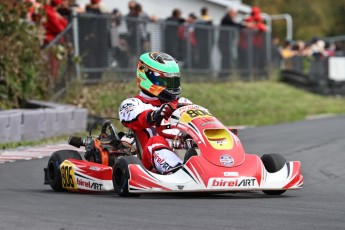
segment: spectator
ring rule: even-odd
[[[271,59],[272,57],[271,61],[273,65],[273,66],[278,68],[280,67],[282,58],[281,53],[280,41],[279,37],[275,36],[272,39]]]
[[[111,16],[110,31],[110,43],[112,51],[112,58],[113,56],[112,65],[114,67],[120,67],[124,68],[128,67],[129,61],[128,52],[128,48],[127,44],[123,38],[121,38],[118,29],[119,25],[120,27],[121,19],[121,13],[116,9],[114,9]]]
[[[147,22],[156,20],[154,19],[156,18],[151,18],[144,12],[143,11],[141,4],[137,3],[135,7],[135,9],[137,17],[137,28],[139,37],[138,37],[140,44],[140,53],[148,52],[150,48],[149,34],[148,34],[146,26],[147,26]]]
[[[294,63],[292,59],[296,54],[296,50],[295,52],[292,48],[292,41],[288,40],[285,40],[283,44],[283,49],[282,47],[281,53],[283,60],[283,68],[286,69],[294,69]]]
[[[212,20],[208,13],[208,9],[207,7],[203,7],[200,12],[201,12],[201,14],[200,21],[199,19],[196,23],[195,31],[196,43],[196,54],[195,67],[199,69],[206,69],[210,68],[211,49],[213,45],[213,33]]]
[[[43,25],[45,29],[46,32],[44,42],[44,46],[48,45],[54,38],[66,28],[67,24],[67,20],[60,15],[57,11],[58,6],[62,4],[64,0],[51,0],[51,4],[45,4],[44,7],[46,19],[44,24]]]
[[[65,18],[66,18],[66,20],[70,21],[72,13],[72,10],[70,6],[68,1],[67,0],[63,0],[62,4],[58,6],[57,11],[59,14]]]
[[[102,15],[100,0],[90,0],[89,4],[86,5],[85,10],[86,14],[81,16],[79,19],[79,27],[80,35],[79,35],[81,51],[83,51],[82,55],[83,59],[83,64],[88,68],[92,69],[92,72],[89,72],[89,79],[96,80],[101,78],[102,73],[99,69],[103,68],[108,66],[108,57],[109,41],[109,37],[105,36],[109,33],[108,30],[108,19],[104,17],[92,17],[92,15]]]
[[[254,71],[259,72],[254,74],[258,75],[256,74],[262,75],[267,73],[263,71],[267,65],[267,59],[261,57],[265,56],[266,51],[265,47],[266,34],[267,28],[262,17],[261,16],[261,9],[258,7],[253,6],[255,7],[252,7],[251,16],[245,19],[246,27],[251,29],[255,32],[251,33],[252,37],[253,49],[253,63]]]
[[[324,55],[328,57],[336,56],[335,55],[335,48],[336,48],[334,43],[326,42],[325,43],[325,50]]]
[[[246,24],[246,27],[256,30],[260,32],[266,32],[267,29],[265,24],[264,24],[263,20],[261,16],[261,9],[258,7],[254,7],[256,6],[252,7],[251,15],[247,18],[244,20]]]
[[[308,56],[307,49],[306,51],[306,46],[304,41],[298,40],[300,41],[298,41],[293,44],[291,49],[294,51],[296,56]]]
[[[49,43],[53,41],[58,34],[59,34],[66,28],[67,24],[67,20],[60,15],[57,11],[58,6],[62,4],[62,0],[53,0],[49,3],[51,4],[46,4],[44,5],[45,19],[43,25],[43,26],[45,30],[45,35],[43,44],[43,48],[47,46]],[[53,81],[57,81],[58,77],[59,62],[56,56],[53,52],[49,52],[50,69]],[[41,17],[39,16],[35,19],[40,19]]]
[[[166,53],[170,54],[178,60],[182,60],[182,48],[181,43],[178,36],[178,29],[180,25],[184,23],[184,19],[181,16],[181,10],[177,8],[173,10],[171,17],[170,17],[166,19],[165,40],[165,47]]]
[[[206,7],[202,7],[204,8],[201,8],[200,12],[201,14],[200,21],[204,22],[205,24],[212,25],[213,23],[212,24],[212,19],[209,15],[208,8]]]
[[[325,47],[325,42],[322,40],[316,37],[314,38],[313,39],[313,43],[311,47],[312,51],[312,56],[316,58],[318,58],[326,56]]]
[[[283,46],[282,51],[281,49],[281,54],[283,58],[283,59],[287,59],[292,57],[296,55],[296,52],[292,50],[292,42],[288,40],[285,40]]]
[[[179,38],[183,41],[184,57],[184,65],[188,67],[192,67],[195,62],[196,56],[196,40],[194,31],[195,29],[195,25],[197,18],[194,13],[190,13],[188,17],[181,27],[179,27]]]
[[[222,58],[221,65],[221,72],[219,76],[221,77],[225,77],[230,74],[232,68],[232,64],[234,63],[234,55],[235,43],[235,37],[237,36],[238,30],[244,28],[244,25],[236,21],[238,13],[237,9],[231,8],[227,10],[227,12],[222,19],[220,24],[221,28],[220,29],[220,33],[218,42],[218,46],[221,53]]]
[[[66,18],[66,20],[71,21],[72,17],[72,13],[74,9],[77,13],[82,13],[84,12],[83,9],[80,8],[78,4],[74,3],[70,3],[72,2],[69,0],[63,0],[63,3],[59,6],[57,10],[59,14]]]
[[[85,12],[91,14],[102,14],[101,6],[100,4],[100,0],[91,0],[89,4],[87,4],[85,8]]]
[[[136,8],[137,2],[133,0],[131,1],[129,1],[128,6],[129,12],[126,16],[127,32],[127,40],[129,48],[129,52],[135,54],[136,54],[137,50],[137,40],[136,42],[137,36],[137,20],[138,16]]]
[[[304,51],[303,49],[304,56],[309,57],[313,56],[312,55],[312,50],[311,45],[313,45],[309,42],[305,42]]]

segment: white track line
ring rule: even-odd
[[[39,159],[41,158],[50,156],[54,151],[61,150],[68,150],[66,149],[78,150],[78,149],[74,147],[67,144],[55,144],[57,145],[52,145],[35,147],[25,148],[21,148],[10,150],[0,151],[0,164],[2,164],[8,162],[13,162],[19,160],[28,160]]]

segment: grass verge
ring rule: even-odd
[[[259,82],[249,82],[203,83],[182,83],[182,96],[189,98],[193,103],[201,105],[209,109],[210,112],[226,125],[267,125],[302,120],[309,116],[324,114],[345,114],[345,99],[321,96],[299,90],[285,84],[273,81],[261,81]],[[139,90],[135,82],[124,83],[108,83],[95,86],[80,86],[74,87],[68,94],[64,102],[87,108],[90,113],[102,117],[118,117],[118,107],[125,98],[135,96]]]
[[[320,96],[299,90],[282,83],[271,81],[265,81],[261,82],[251,82],[203,83],[182,83],[182,96],[189,98],[193,102],[208,108],[210,112],[226,125],[267,125],[302,120],[308,117],[323,114],[345,114],[345,99]],[[63,102],[73,104],[82,107],[87,108],[91,114],[101,117],[118,117],[118,107],[123,100],[129,97],[135,96],[139,90],[134,81],[127,83],[109,83],[91,86],[74,85],[68,93]],[[6,149],[24,146],[42,145],[58,143],[67,143],[68,135],[62,136],[35,141],[30,141],[0,144],[0,149]],[[123,130],[119,121],[113,120],[115,127],[119,130]],[[87,135],[87,132],[77,134],[83,137]],[[93,131],[93,135],[97,134],[98,130]]]

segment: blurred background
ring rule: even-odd
[[[150,51],[161,51],[169,53],[178,60],[186,81],[208,81],[257,80],[270,78],[278,73],[282,81],[322,94],[343,94],[345,77],[344,57],[345,25],[342,21],[345,8],[345,2],[333,0],[326,1],[318,0],[289,1],[275,0],[274,4],[267,0],[178,0],[174,1],[156,0],[120,1],[104,0],[6,0],[1,3],[3,13],[8,16],[2,18],[3,26],[10,25],[9,19],[15,20],[23,27],[21,34],[13,35],[21,38],[22,44],[13,45],[11,39],[4,39],[2,46],[4,51],[16,54],[24,49],[37,55],[35,62],[25,63],[31,66],[25,77],[27,82],[21,96],[14,92],[19,86],[5,77],[10,75],[23,77],[19,69],[27,70],[24,60],[10,71],[6,62],[12,66],[18,63],[3,56],[1,60],[2,64],[0,71],[0,92],[8,98],[15,101],[14,105],[3,102],[2,107],[17,107],[35,92],[40,92],[42,97],[57,98],[65,92],[68,84],[76,79],[86,84],[96,84],[103,80],[118,82],[128,81],[133,78],[139,54]],[[38,75],[48,75],[37,81]],[[3,30],[3,37],[11,36]],[[38,45],[36,51],[32,52],[34,44]],[[19,32],[12,27],[14,34]],[[11,13],[19,17],[15,19]],[[35,82],[43,83],[37,86]]]
[[[183,94],[194,101],[200,100],[227,124],[240,124],[253,125],[278,123],[303,119],[309,115],[344,112],[344,101],[339,99],[345,95],[345,27],[344,21],[345,2],[334,0],[274,0],[190,0],[115,0],[3,0],[0,4],[0,109],[1,127],[10,127],[12,109],[40,107],[32,104],[32,99],[44,101],[63,102],[87,109],[89,113],[101,116],[113,116],[121,100],[136,93],[135,75],[138,58],[143,52],[156,51],[166,52],[177,59],[182,72]],[[288,87],[292,85],[303,90],[295,91]],[[219,103],[220,97],[226,98],[223,105]]]

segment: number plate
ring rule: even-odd
[[[74,174],[74,165],[70,162],[66,160],[60,165],[60,169],[62,180],[62,187],[66,189],[76,190],[77,188],[77,187]]]

